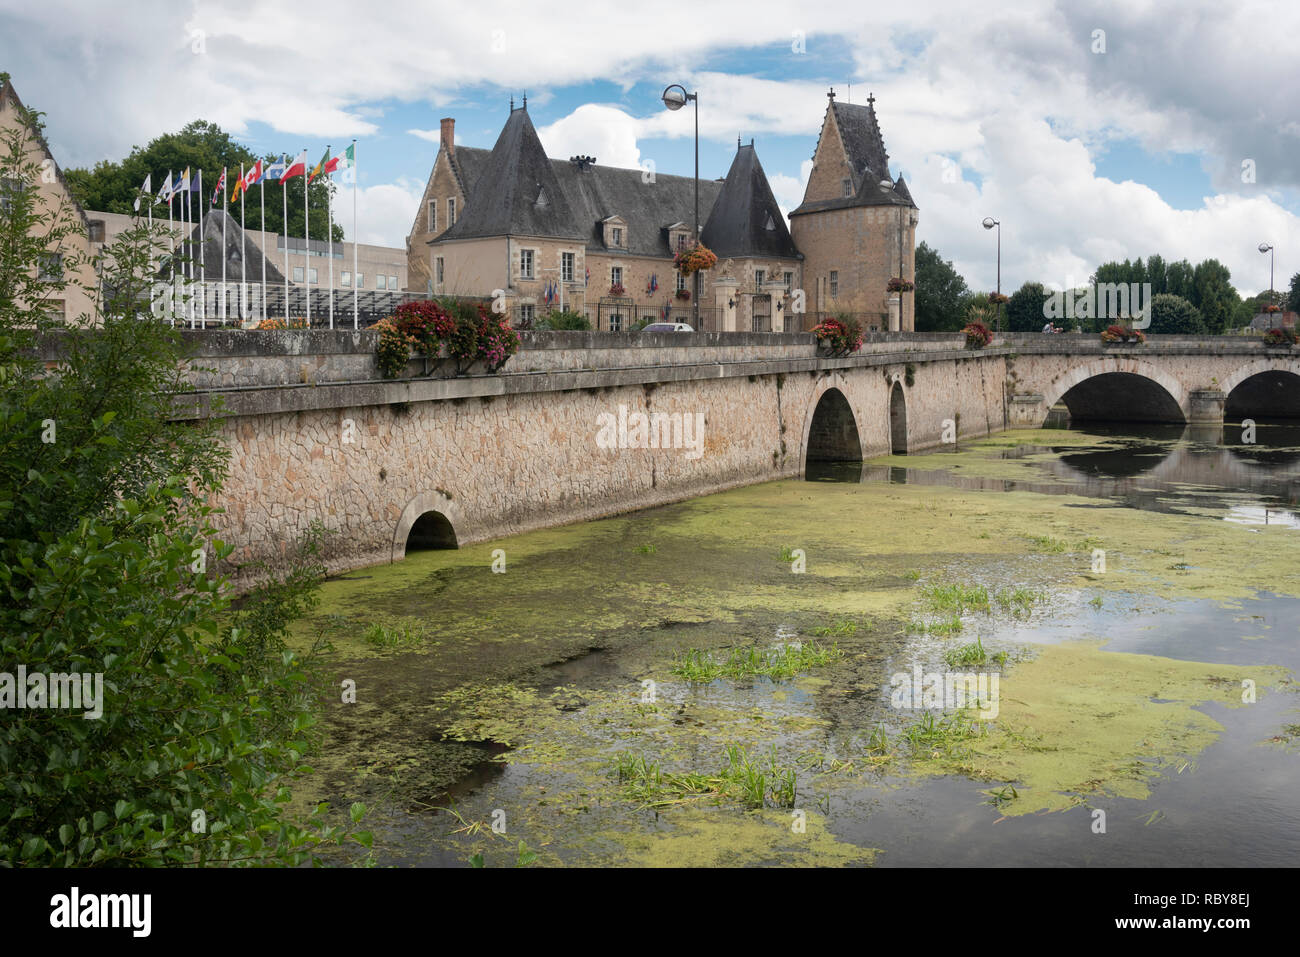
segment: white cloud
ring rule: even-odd
[[[356,199],[357,224],[355,232],[360,238],[360,243],[404,248],[414,215],[423,193],[423,185],[406,179],[394,183],[363,186],[359,189]],[[343,227],[346,240],[352,241],[354,235],[352,186],[342,186],[335,196],[334,211],[336,222]]]
[[[538,135],[548,156],[562,158],[577,155],[594,155],[601,165],[629,168],[637,168],[642,160],[637,144],[638,132],[645,124],[619,108],[595,104],[584,104],[568,115],[547,126],[538,129]]]

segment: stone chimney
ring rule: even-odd
[[[440,143],[442,148],[446,150],[448,154],[454,154],[454,133],[455,119],[450,117],[441,119]]]

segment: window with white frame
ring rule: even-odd
[[[838,271],[832,270],[829,274],[829,295],[833,298],[837,297],[839,289]]]
[[[576,253],[568,252],[561,253],[561,280],[564,282],[573,282],[575,273],[576,263]]]
[[[783,275],[785,291],[789,292],[792,290],[794,273],[791,271],[785,271]]]
[[[617,313],[613,313],[608,316],[609,326],[609,331],[614,332],[619,332],[622,330],[623,322],[623,318],[621,314]]]
[[[534,250],[530,249],[520,249],[520,279],[534,279]]]
[[[620,227],[611,227],[611,245],[622,248],[623,244],[623,229]]]
[[[623,284],[623,267],[619,266],[613,266],[610,271],[611,279],[611,287],[620,286]]]
[[[63,258],[61,253],[48,252],[41,255],[39,263],[39,279],[43,281],[57,281],[63,278]]]
[[[343,271],[341,277],[341,285],[345,287],[351,287],[351,275],[350,271]]]
[[[457,207],[455,198],[453,197],[447,199],[448,220],[447,224],[449,228],[455,224],[456,220]]]
[[[427,231],[432,233],[437,231],[437,199],[431,199],[428,203],[428,218]]]
[[[677,270],[675,283],[676,291],[684,291],[687,287],[686,276],[681,272]]]
[[[391,275],[388,277],[389,281],[389,285],[388,287],[390,291],[395,291],[399,288],[398,284],[398,280],[396,276]]]
[[[755,291],[762,294],[764,284],[766,277],[766,271],[763,269],[755,269]]]
[[[440,285],[444,282],[445,268],[444,258],[440,256],[435,258],[435,282]]]
[[[376,278],[376,288],[381,290],[386,289],[386,278],[384,274],[379,274]]]
[[[318,284],[318,271],[315,267],[308,270],[308,284]]]
[[[843,197],[847,198],[853,195],[852,183],[851,179],[842,179],[842,185]]]
[[[531,326],[535,318],[535,310],[536,308],[534,304],[520,304],[519,309],[519,318],[520,324],[526,327]]]
[[[302,283],[304,280],[304,267],[298,266],[294,266],[292,270],[293,273],[292,278],[295,283]]]

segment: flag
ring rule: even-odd
[[[169,201],[173,195],[174,189],[173,178],[170,169],[165,179],[158,192],[158,201]]]
[[[307,154],[305,148],[286,169],[281,178],[282,183],[292,178],[306,174],[306,160]]]
[[[187,166],[181,175],[180,179],[180,183],[177,191],[182,193],[190,191],[191,187],[190,170]]]
[[[134,201],[134,209],[137,213],[140,208],[141,196],[152,193],[151,180],[151,172],[146,178],[140,189],[140,193]]]
[[[246,192],[251,186],[256,184],[262,177],[262,162],[259,158],[254,166],[250,168],[244,176],[242,182],[242,189]]]
[[[326,172],[325,167],[330,161],[330,150],[327,148],[321,159],[312,170],[307,181],[309,186],[319,175]]]
[[[355,158],[355,144],[348,147],[342,155],[334,158],[331,162],[329,172],[340,171],[345,171],[349,169],[355,170],[356,163]],[[351,179],[345,178],[343,182],[355,181],[355,171]]]
[[[226,181],[226,171],[224,167],[213,195],[211,205],[216,206],[219,198],[224,190]]]
[[[276,182],[283,176],[287,168],[287,157],[282,154],[282,157],[277,161],[272,162],[269,166],[265,167],[262,178],[258,182]]]
[[[233,185],[229,202],[232,204],[236,202],[243,187],[243,176],[235,178]]]

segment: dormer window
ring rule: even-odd
[[[611,245],[620,248],[623,246],[623,229],[620,227],[611,227]]]
[[[768,231],[774,231],[776,227],[773,218],[769,211],[767,216],[764,228]]]
[[[602,221],[604,241],[605,247],[622,249],[626,248],[626,222],[619,216],[611,216]]]
[[[537,197],[534,203],[538,206],[544,206],[548,205],[548,199],[544,188],[539,185]]]

